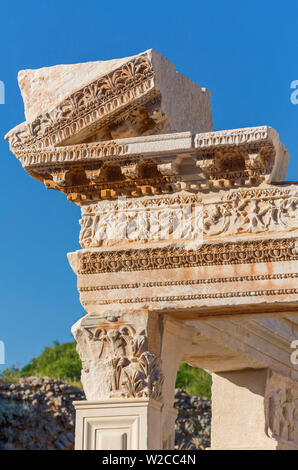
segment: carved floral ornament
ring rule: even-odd
[[[136,191],[136,195],[142,194],[140,187],[148,185],[148,178],[157,177],[156,185],[166,191],[170,179],[160,174],[151,161],[147,166],[142,163],[136,168],[138,184],[131,179],[124,178],[119,165],[111,163],[115,157],[125,153],[126,147],[113,141],[108,127],[122,126],[122,121],[132,129],[132,135],[154,133],[166,128],[167,124],[162,112],[157,112],[159,97],[153,85],[154,72],[147,53],[134,58],[114,71],[101,77],[71,94],[50,112],[45,112],[30,123],[25,123],[15,128],[6,136],[12,150],[30,175],[42,182],[50,189],[56,189],[67,194],[69,199],[75,202],[118,195],[118,190],[126,186],[129,192]],[[150,111],[154,117],[148,116]]]
[[[294,261],[298,259],[298,255],[296,245],[296,240],[291,238],[285,239],[267,239],[255,241],[248,241],[204,244],[200,249],[196,250],[172,247],[170,248],[157,248],[135,249],[111,251],[85,251],[80,254],[78,274],[92,274],[104,272],[133,271],[138,271],[162,269],[187,268],[191,267],[236,264],[241,264],[286,261]]]
[[[154,73],[147,55],[143,54],[133,59],[114,71],[93,81],[70,95],[51,111],[43,113],[30,123],[25,123],[12,132],[9,140],[11,147],[20,150],[29,150],[31,145],[33,150],[45,149],[63,142],[73,135],[97,122],[101,117],[101,123],[104,116],[110,116],[112,111],[134,100],[138,95],[142,95],[150,86]]]
[[[159,401],[161,399],[164,376],[161,370],[161,362],[159,358],[148,351],[148,340],[146,330],[135,331],[135,328],[129,325],[123,325],[115,328],[97,327],[84,329],[84,334],[88,336],[88,341],[98,343],[98,358],[105,364],[112,369],[110,384],[110,397],[116,397],[134,398],[149,397]],[[78,348],[82,358],[84,368],[84,358],[82,354],[81,348]],[[88,369],[85,368],[85,372],[89,373]]]

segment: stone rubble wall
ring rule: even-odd
[[[83,391],[69,385],[63,381],[47,378],[30,377],[21,379],[15,384],[0,384],[0,450],[72,450],[74,446],[74,434],[75,414],[72,401],[86,399]],[[204,449],[210,446],[211,404],[209,399],[189,395],[181,389],[176,389],[175,400],[175,406],[178,410],[178,417],[176,423],[175,448],[188,450],[195,449]]]
[[[84,399],[84,393],[80,390],[70,386],[63,381],[47,378],[29,377],[14,384],[0,384],[0,449],[55,450],[68,450],[74,447],[74,410],[71,401]]]
[[[210,447],[211,423],[211,402],[208,398],[196,396],[191,396],[181,389],[176,389],[174,406],[178,411],[178,415],[175,427],[175,448],[182,450],[203,450]]]

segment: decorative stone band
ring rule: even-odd
[[[284,150],[284,146],[279,142],[277,131],[267,126],[194,134],[187,132],[137,137],[98,142],[88,142],[81,144],[61,146],[53,145],[48,145],[41,149],[37,146],[27,145],[19,149],[12,147],[14,153],[18,156],[24,167],[42,165],[47,163],[51,165],[58,165],[62,162],[74,163],[84,161],[100,160],[133,162],[141,155],[152,158],[154,154],[167,156],[174,154],[192,153],[202,158],[210,158],[215,150],[221,150],[237,148],[247,152],[257,151],[266,146],[274,146],[277,150],[280,145]],[[11,144],[11,137],[8,133],[6,137]]]
[[[216,147],[220,147],[236,145],[240,145],[245,146],[248,148],[253,144],[257,143],[263,140],[269,142],[270,138],[276,138],[278,137],[277,133],[273,129],[266,126],[258,126],[260,127],[245,128],[241,129],[225,130],[210,132],[205,133],[196,135],[194,140],[194,144],[196,148],[205,149],[210,149]]]
[[[223,292],[207,294],[197,294],[181,295],[146,297],[126,298],[122,299],[102,300],[94,300],[82,301],[82,306],[99,305],[128,304],[168,302],[187,301],[195,300],[216,299],[222,299],[246,297],[266,297],[290,295],[298,294],[298,288],[294,288],[290,289],[276,289],[252,291]]]
[[[243,282],[260,281],[273,280],[294,279],[298,279],[298,273],[285,273],[283,274],[270,274],[230,277],[225,277],[202,279],[177,280],[173,281],[140,282],[124,284],[113,284],[94,286],[86,286],[78,287],[79,292],[84,292],[103,291],[119,289],[134,289],[148,287],[164,287],[183,286],[211,284],[232,283]]]
[[[254,186],[273,181],[282,181],[285,177],[289,156],[283,145],[279,142],[277,133],[270,127],[262,127],[198,134],[185,133],[165,134],[161,136],[137,137],[99,142],[87,142],[82,145],[82,140],[75,145],[59,147],[50,144],[41,149],[36,144],[24,145],[20,148],[12,146],[12,150],[30,175],[46,184],[47,188],[62,191],[72,201],[80,204],[85,201],[116,198],[122,195],[137,197],[145,195],[175,192],[185,188],[196,192],[224,188]]]
[[[287,261],[297,260],[298,256],[295,239],[269,239],[258,241],[244,241],[237,243],[220,243],[204,244],[200,250],[187,250],[179,248],[156,248],[137,250],[135,249],[119,251],[83,251],[80,256],[79,267],[78,274],[91,274],[108,272],[127,271],[140,271],[149,270],[183,268],[201,266],[224,265],[268,262]]]

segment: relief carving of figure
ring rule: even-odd
[[[110,397],[151,397],[157,400],[161,398],[164,376],[161,370],[161,361],[156,355],[152,354],[148,351],[148,339],[145,329],[137,332],[131,325],[124,325],[117,328],[113,328],[107,329],[102,327],[94,328],[84,328],[91,343],[98,343],[98,350],[97,359],[103,361],[105,371],[111,371],[110,376]],[[82,359],[86,365],[85,357],[83,357],[83,349],[79,348]],[[80,337],[83,335],[77,335],[77,341]],[[88,373],[88,369],[84,372]]]
[[[294,443],[298,445],[298,390],[297,383],[273,374],[269,379],[266,387],[265,402],[265,418],[266,426],[265,430],[267,435],[277,440]]]

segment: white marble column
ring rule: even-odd
[[[72,331],[77,342],[77,348],[82,360],[82,380],[87,400],[75,403],[76,411],[76,449],[93,450],[128,449],[132,450],[145,449],[169,449],[174,447],[174,427],[177,413],[173,406],[175,384],[177,369],[186,348],[192,337],[192,330],[184,325],[165,316],[143,310],[123,314],[119,317],[101,317],[94,315],[87,315],[75,324]]]

